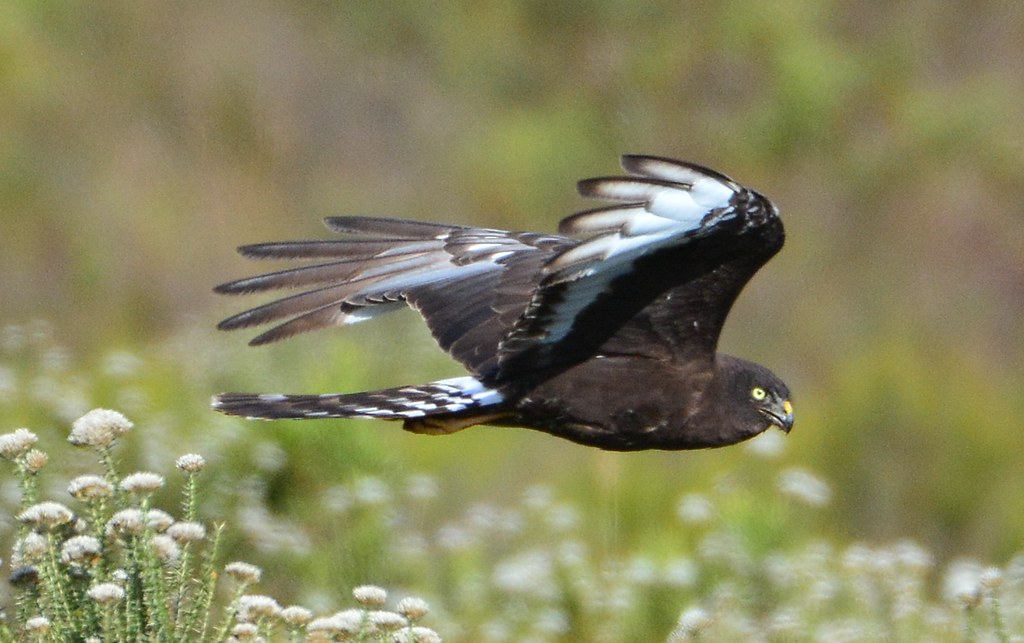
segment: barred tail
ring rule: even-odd
[[[424,433],[447,433],[497,418],[505,414],[502,409],[504,398],[499,391],[489,388],[473,377],[465,376],[419,385],[348,394],[301,395],[225,393],[215,396],[212,402],[213,409],[222,413],[256,419],[372,418],[404,421],[407,430]]]

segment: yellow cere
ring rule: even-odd
[[[785,400],[783,403],[783,411],[787,414],[792,414],[793,410],[792,404],[789,400]]]

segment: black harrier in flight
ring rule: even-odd
[[[218,327],[227,330],[276,323],[250,343],[263,344],[322,327],[358,323],[409,305],[421,314],[439,345],[468,370],[469,375],[422,384],[366,392],[301,395],[224,393],[213,399],[216,411],[253,418],[373,418],[402,421],[408,431],[443,435],[477,424],[525,427],[607,450],[684,449],[724,446],[748,439],[775,425],[788,433],[794,420],[788,387],[766,367],[717,352],[718,338],[728,312],[744,285],[784,244],[784,230],[776,208],[766,197],[707,167],[658,157],[629,155],[621,159],[628,176],[588,179],[577,184],[582,196],[612,201],[613,205],[583,211],[561,220],[558,235],[369,217],[330,217],[324,223],[342,239],[247,244],[238,250],[248,258],[301,260],[302,266],[218,285],[219,294],[244,294],[290,288],[300,292],[227,318]]]

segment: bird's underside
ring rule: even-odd
[[[656,157],[625,156],[622,165],[631,176],[580,181],[580,194],[617,203],[564,218],[558,234],[518,232],[370,217],[328,217],[327,227],[346,236],[335,240],[264,243],[239,248],[246,258],[303,260],[301,266],[219,285],[216,292],[232,295],[294,288],[296,293],[233,316],[218,325],[224,330],[274,324],[250,343],[263,344],[322,327],[357,323],[409,305],[422,315],[439,345],[469,371],[469,375],[425,384],[358,393],[300,395],[227,393],[215,397],[214,407],[221,412],[255,418],[366,417],[402,421],[408,430],[432,434],[450,433],[475,424],[529,427],[584,444],[615,450],[700,448],[735,443],[775,425],[788,431],[793,419],[786,386],[765,368],[715,352],[719,333],[732,303],[751,276],[782,246],[784,233],[776,208],[764,197],[707,168]]]

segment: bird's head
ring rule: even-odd
[[[791,430],[794,420],[793,409],[788,390],[783,382],[777,382],[766,386],[753,386],[750,391],[750,402],[759,413],[772,425],[776,426],[787,433]]]
[[[794,422],[793,408],[790,393],[786,384],[772,372],[762,366],[743,360],[733,358],[727,371],[730,375],[728,390],[729,404],[739,421],[754,435],[774,426],[787,433],[791,430]]]

